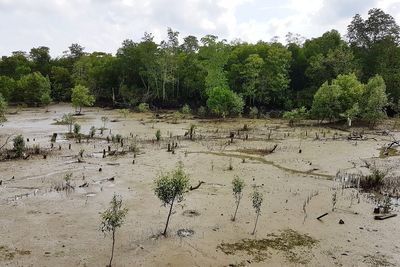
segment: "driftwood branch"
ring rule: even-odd
[[[198,189],[201,185],[202,184],[206,182],[203,181],[199,181],[198,185],[193,187],[191,185],[189,189],[190,191]]]
[[[330,213],[325,213],[323,214],[318,217],[317,216],[317,220],[319,220],[329,214]]]
[[[273,153],[276,149],[278,146],[278,144],[275,144],[273,148],[268,151],[269,154]]]
[[[8,136],[5,141],[0,147],[0,150],[7,145],[10,139],[14,134],[12,134]]]

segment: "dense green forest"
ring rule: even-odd
[[[254,44],[238,41],[228,42],[212,35],[205,36],[199,40],[194,36],[186,36],[181,43],[178,32],[168,28],[168,38],[160,43],[156,43],[152,34],[146,32],[140,42],[125,39],[115,55],[101,52],[86,53],[83,47],[73,43],[62,56],[55,58],[50,57],[50,49],[44,46],[33,48],[28,52],[17,51],[8,56],[3,56],[0,61],[0,102],[23,103],[31,106],[46,105],[50,102],[71,101],[73,87],[88,88],[96,105],[129,108],[134,108],[144,102],[155,108],[180,108],[186,104],[194,111],[222,116],[231,116],[239,114],[259,114],[269,111],[292,111],[286,117],[294,117],[308,111],[320,120],[363,117],[370,114],[367,120],[376,120],[385,115],[386,111],[391,115],[399,112],[400,88],[400,29],[393,17],[379,9],[370,9],[367,19],[356,14],[348,27],[347,36],[342,36],[337,30],[331,30],[316,38],[305,40],[298,35],[288,33],[285,45],[276,41],[260,41]]]

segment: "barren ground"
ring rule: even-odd
[[[339,185],[333,179],[338,170],[365,171],[363,160],[373,161],[380,165],[398,166],[400,157],[379,158],[379,149],[390,141],[392,137],[380,135],[374,131],[366,133],[370,139],[363,141],[347,141],[347,132],[326,128],[304,127],[289,128],[286,123],[278,120],[258,120],[242,119],[219,121],[180,119],[177,124],[165,117],[157,118],[152,114],[130,113],[126,119],[116,111],[93,108],[84,108],[84,115],[77,118],[82,127],[82,133],[87,134],[91,126],[102,127],[101,116],[109,117],[103,137],[110,134],[120,134],[125,137],[135,136],[140,150],[132,165],[133,153],[102,158],[102,152],[109,144],[103,139],[82,140],[80,145],[74,139],[66,140],[63,136],[67,131],[67,126],[54,124],[63,114],[73,111],[69,105],[54,105],[47,114],[44,109],[25,109],[17,114],[8,115],[8,120],[0,130],[0,143],[10,134],[21,134],[30,139],[26,146],[38,145],[49,150],[51,133],[59,133],[56,143],[46,159],[38,155],[25,160],[10,160],[0,162],[0,234],[0,266],[105,266],[109,259],[111,238],[100,233],[100,213],[106,209],[114,193],[121,195],[125,205],[129,210],[125,223],[117,232],[115,266],[360,266],[400,266],[400,216],[379,222],[373,219],[374,202],[363,193],[359,203],[354,198],[354,189],[337,190],[337,210],[331,211],[333,189]],[[184,201],[175,207],[171,220],[167,238],[157,236],[163,229],[168,211],[153,194],[153,181],[161,171],[172,170],[180,160],[190,175],[193,187],[201,180],[205,182],[199,189],[188,192]],[[235,174],[245,179],[246,185],[243,200],[239,208],[236,223],[230,220],[234,210],[231,182]],[[252,191],[252,185],[257,185],[265,195],[256,235],[251,235],[255,218],[249,195]],[[73,173],[72,183],[76,188],[71,192],[56,192],[53,187],[63,182],[63,175]],[[240,138],[235,138],[233,144],[227,144],[230,131],[241,129],[246,123],[250,131],[240,133]],[[170,136],[179,136],[176,154],[166,152]],[[192,123],[197,125],[195,140],[191,142],[184,134]],[[195,233],[189,237],[178,237],[178,229],[191,229]],[[271,149],[275,144],[279,145],[273,154],[260,155],[256,149]],[[159,142],[153,142],[157,128],[161,130],[163,139]],[[78,163],[77,154],[84,148],[83,162]],[[313,195],[306,208],[306,215],[303,210],[303,202]],[[244,248],[248,243],[240,243],[244,239],[254,240],[250,247]],[[125,142],[124,151],[134,140],[129,137]],[[120,144],[112,144],[112,149],[122,151]],[[326,212],[330,213],[320,221],[315,218]],[[227,170],[231,160],[234,170]],[[90,186],[78,188],[87,181]],[[243,140],[246,132],[250,140]],[[111,177],[115,177],[115,181],[106,181]],[[6,148],[13,147],[11,141]],[[67,149],[70,142],[73,149]],[[320,138],[315,140],[316,132]],[[341,218],[345,224],[338,223]]]

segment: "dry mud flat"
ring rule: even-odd
[[[283,122],[241,119],[223,122],[182,119],[177,123],[163,116],[158,118],[150,114],[130,114],[125,118],[115,111],[92,108],[84,110],[84,116],[77,117],[83,133],[87,134],[91,126],[102,127],[101,116],[108,116],[110,120],[106,126],[114,135],[119,134],[127,138],[122,149],[119,144],[112,144],[112,150],[125,151],[132,142],[140,149],[135,159],[132,152],[102,158],[102,151],[110,145],[103,138],[85,139],[79,144],[73,139],[64,139],[63,134],[67,132],[67,125],[54,125],[54,120],[71,111],[68,105],[51,106],[48,114],[42,109],[27,109],[8,117],[9,121],[0,129],[0,142],[4,141],[9,134],[22,134],[31,140],[26,145],[38,144],[50,151],[50,138],[53,132],[59,133],[56,143],[46,158],[34,155],[26,160],[8,160],[0,162],[0,241],[0,266],[105,266],[109,258],[111,240],[100,232],[100,213],[106,209],[114,192],[121,195],[129,212],[124,225],[118,230],[114,266],[400,266],[400,216],[381,221],[373,220],[374,201],[363,194],[356,201],[354,189],[337,190],[336,210],[332,212],[332,193],[339,186],[333,179],[338,170],[364,171],[365,160],[384,166],[399,166],[399,157],[379,158],[379,149],[390,141],[391,137],[378,135],[373,132],[367,134],[370,139],[363,141],[348,141],[345,137],[349,134],[338,130],[308,127],[290,128]],[[168,211],[153,194],[153,180],[162,171],[167,171],[175,167],[180,160],[190,175],[192,186],[205,181],[199,188],[188,193],[184,201],[175,207],[171,220],[168,238],[156,237],[163,229]],[[234,210],[231,182],[235,174],[245,179],[246,185],[243,199],[235,223],[230,220]],[[255,236],[250,235],[256,217],[248,195],[252,192],[252,185],[257,185],[265,195]],[[71,183],[76,189],[58,192],[54,190],[66,173],[73,173]],[[174,154],[166,151],[170,136],[179,136],[177,149]],[[193,122],[197,126],[195,140],[191,141],[184,134]],[[163,139],[159,142],[153,142],[157,128],[161,130]],[[279,144],[273,154],[263,155],[263,150],[271,149],[275,144]],[[236,131],[234,142],[228,146],[230,131]],[[237,136],[237,131],[248,124],[249,130]],[[83,149],[83,162],[78,162],[77,154]],[[330,213],[319,221],[315,218],[326,212]],[[304,212],[303,203],[309,199]],[[227,170],[231,162],[234,170]],[[104,130],[104,137],[109,134],[109,130]],[[88,187],[78,187],[86,182]]]

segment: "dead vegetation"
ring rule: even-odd
[[[258,262],[263,261],[270,257],[273,251],[274,252],[282,253],[288,262],[298,264],[307,264],[311,253],[311,249],[319,242],[308,235],[299,233],[291,229],[287,229],[278,234],[269,234],[267,238],[263,239],[244,239],[236,243],[221,243],[217,248],[228,255],[234,255],[238,253],[245,253],[253,258],[251,259]]]

